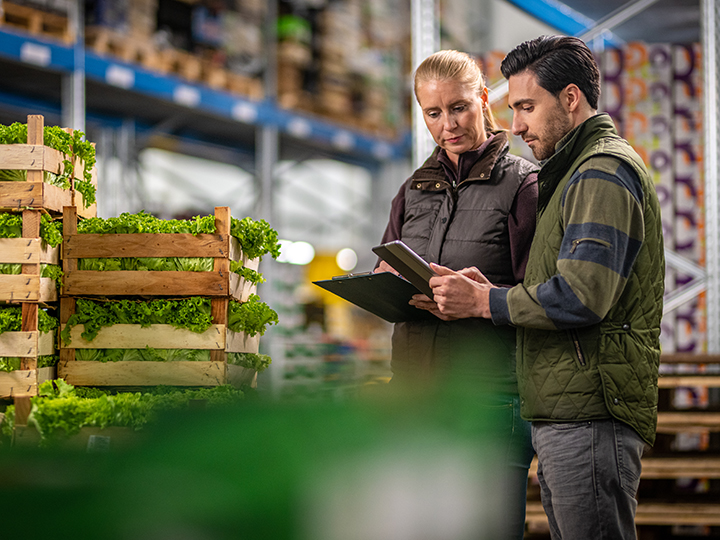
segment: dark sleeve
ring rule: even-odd
[[[531,173],[525,179],[518,190],[508,218],[508,225],[512,264],[514,277],[519,284],[523,281],[529,253],[535,230],[538,194],[537,173]]]
[[[406,181],[401,186],[397,194],[392,200],[389,220],[381,240],[381,243],[385,243],[401,239],[401,235],[404,218]],[[375,267],[379,265],[381,259],[378,258]]]

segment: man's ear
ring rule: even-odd
[[[561,98],[567,108],[568,112],[576,112],[578,108],[581,104],[584,98],[584,95],[577,85],[573,83],[566,86],[561,92]]]

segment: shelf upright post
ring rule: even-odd
[[[61,112],[63,126],[85,132],[85,58],[84,35],[84,0],[69,0],[68,5],[68,20],[71,32],[74,37],[73,54],[73,69],[71,73],[62,75],[62,108]]]
[[[411,0],[411,15],[412,67],[413,73],[420,63],[430,55],[439,50],[440,44],[440,28],[438,12],[438,5],[436,0]],[[413,97],[412,102],[412,135],[413,169],[419,168],[434,149],[435,144],[426,128],[421,109]]]
[[[720,31],[720,8],[716,0],[702,0],[702,13],[701,18],[703,53],[704,91],[704,138],[705,216],[707,291],[706,295],[707,307],[707,341],[708,353],[720,353],[720,186],[720,166],[718,157],[720,150],[719,116],[720,112],[720,90],[718,82],[720,51],[720,41],[717,36]]]

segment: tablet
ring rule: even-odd
[[[432,290],[429,285],[429,279],[436,274],[430,267],[429,264],[418,255],[410,248],[400,240],[396,240],[372,248],[372,251],[391,266],[429,298],[433,298]]]

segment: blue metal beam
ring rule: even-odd
[[[596,26],[596,21],[575,10],[566,4],[557,0],[506,0],[511,4],[542,22],[566,35],[573,36],[579,36]],[[603,36],[606,45],[613,46],[619,46],[623,41],[609,32]]]

